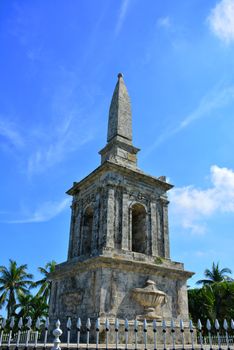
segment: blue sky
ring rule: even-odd
[[[134,146],[141,148],[138,159],[140,168],[155,176],[166,175],[175,188],[171,191],[169,217],[172,260],[184,262],[186,269],[196,272],[195,277],[189,281],[190,286],[202,276],[203,271],[215,261],[234,270],[233,253],[234,237],[234,136],[234,0],[195,0],[159,1],[151,0],[47,1],[43,0],[25,1],[0,1],[0,155],[1,159],[0,206],[0,265],[7,265],[9,257],[27,265],[38,278],[37,267],[53,259],[59,262],[66,260],[69,232],[71,199],[65,193],[74,181],[78,181],[100,164],[98,152],[106,143],[108,111],[118,72],[122,72],[132,101]]]

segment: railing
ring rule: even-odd
[[[183,350],[188,349],[192,350],[197,349],[202,350],[206,349],[213,350],[213,349],[226,350],[234,349],[234,337],[232,334],[234,330],[234,323],[232,319],[229,323],[225,320],[223,321],[221,327],[217,319],[212,326],[209,320],[203,326],[199,320],[195,328],[191,320],[188,322],[169,320],[155,321],[157,320],[149,321],[145,320],[141,321],[136,320],[132,321],[114,319],[116,320],[102,319],[98,318],[93,322],[88,318],[86,322],[82,324],[80,318],[74,321],[76,324],[74,328],[71,318],[69,317],[63,330],[60,327],[61,325],[58,319],[54,329],[50,327],[50,323],[48,318],[43,322],[38,318],[34,328],[35,330],[32,329],[32,320],[29,316],[24,323],[21,317],[16,325],[15,321],[13,316],[9,321],[3,319],[0,323],[0,349],[17,350],[22,346],[26,350],[32,347],[39,350],[39,348],[57,350],[61,347],[81,349],[81,348],[92,349],[123,349],[127,350],[134,349],[173,350],[178,349]],[[52,330],[54,347],[48,340],[51,333],[50,329]],[[63,336],[64,343],[61,343],[60,336]]]
[[[27,338],[27,331],[22,331],[20,332],[21,333],[17,332],[13,334],[12,333],[11,339],[11,343],[16,343],[19,336],[19,343],[24,344]],[[37,333],[36,331],[31,330],[29,336],[29,342],[33,343],[35,340]],[[3,333],[2,339],[2,343],[8,343],[9,339],[9,333]],[[41,334],[40,332],[38,335],[38,340],[40,340]]]

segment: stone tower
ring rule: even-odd
[[[193,274],[184,270],[182,263],[174,262],[170,259],[168,224],[168,204],[167,193],[173,186],[167,182],[164,176],[158,177],[153,177],[146,174],[137,167],[137,152],[140,150],[132,145],[132,119],[130,99],[121,73],[119,76],[113,95],[109,111],[107,142],[106,146],[99,152],[101,156],[101,165],[81,181],[74,183],[72,188],[66,192],[73,197],[72,206],[69,246],[67,262],[57,265],[55,272],[51,275],[52,283],[52,292],[49,312],[52,319],[60,318],[64,323],[68,316],[86,318],[107,317],[133,320],[137,317],[175,319],[188,319],[188,313],[186,281]]]

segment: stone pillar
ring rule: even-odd
[[[107,219],[106,217],[107,222],[106,241],[106,246],[109,247],[114,248],[114,233],[115,205],[115,191],[113,187],[112,186],[108,186],[107,195]]]
[[[177,296],[177,305],[178,315],[181,319],[186,320],[188,320],[188,305],[187,286],[187,281],[185,280],[179,280],[176,282]]]
[[[91,251],[94,252],[94,253],[98,251],[99,247],[99,235],[100,217],[100,195],[99,191],[96,195],[96,197],[94,205],[94,213],[93,220],[92,239],[92,247]]]
[[[132,234],[132,207],[129,207],[128,212],[128,234],[127,238],[128,237],[127,243],[128,248],[127,249],[131,251],[132,251],[132,239],[133,241]]]
[[[146,254],[148,255],[152,255],[152,243],[151,226],[151,212],[149,208],[147,206],[146,211],[145,223],[146,241]]]
[[[156,202],[154,201],[152,201],[150,205],[151,213],[151,236],[152,254],[154,256],[158,256],[158,252],[157,235],[157,217]]]
[[[115,248],[120,249],[121,249],[122,235],[122,189],[119,187],[117,187],[115,191],[115,239],[114,237],[115,244]]]
[[[129,250],[129,226],[131,230],[131,226],[129,224],[129,213],[128,204],[129,194],[124,191],[123,190],[122,205],[122,249],[125,250]]]
[[[59,281],[55,280],[52,282],[51,291],[51,295],[50,300],[49,311],[50,315],[52,314],[54,316],[58,315],[58,282]]]
[[[74,234],[73,251],[73,257],[75,257],[79,256],[80,250],[81,232],[81,214],[82,216],[81,210],[82,210],[79,206],[76,211],[76,219],[74,229]]]
[[[68,260],[72,258],[74,253],[74,244],[75,240],[74,237],[75,223],[76,219],[75,215],[76,209],[76,204],[74,200],[71,206],[71,219],[70,230],[69,241],[68,256]]]
[[[83,252],[82,253],[83,239],[83,232],[84,216],[84,208],[82,207],[80,215],[79,231],[79,235],[78,252],[78,256],[81,256]]]
[[[162,210],[162,204],[160,198],[158,201],[157,199],[156,209],[156,213],[157,231],[157,250],[158,256],[164,257],[164,245],[163,228]]]
[[[163,229],[164,247],[164,254],[165,258],[170,258],[169,241],[169,235],[168,218],[168,207],[169,201],[164,198],[161,199],[162,205],[163,223]]]

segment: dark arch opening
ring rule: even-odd
[[[146,254],[147,252],[147,244],[146,225],[146,212],[144,206],[140,204],[134,204],[132,207],[132,251]]]
[[[90,255],[91,253],[92,234],[93,218],[93,209],[90,207],[88,207],[85,211],[84,215],[83,228],[83,235],[82,250],[82,254],[85,255]]]

